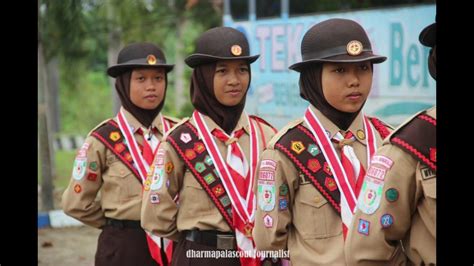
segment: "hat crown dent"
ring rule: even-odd
[[[166,58],[162,50],[156,46],[150,43],[135,43],[127,46],[120,51],[117,60],[117,64],[121,64],[126,63],[133,60],[142,59],[148,59],[148,55],[153,55],[159,63],[166,63]]]
[[[319,23],[310,28],[304,36],[301,45],[301,51],[303,60],[316,59],[322,59],[327,58],[320,53],[337,47],[346,47],[351,41],[357,41],[361,43],[364,51],[372,51],[371,44],[367,34],[360,24],[351,20],[334,18],[336,19],[330,19]],[[319,54],[319,57],[311,57],[311,54]]]
[[[227,27],[218,27],[209,30],[203,33],[196,43],[195,54],[200,54],[212,56],[223,57],[235,57],[237,60],[239,56],[249,56],[250,52],[249,49],[249,44],[245,35],[241,32],[233,28]],[[238,45],[241,49],[238,55],[232,53],[232,46]]]

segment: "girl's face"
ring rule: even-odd
[[[249,67],[245,60],[222,60],[216,62],[216,66],[213,80],[214,86],[214,92],[215,96],[220,103],[226,106],[234,106],[240,103],[246,94],[250,79]]]
[[[157,108],[162,101],[164,96],[165,88],[166,84],[165,79],[166,74],[164,68],[137,68],[132,71],[130,83],[130,98],[133,104],[143,109],[150,110]]]
[[[358,111],[366,100],[370,91],[372,83],[372,76],[373,74],[370,61],[364,61],[366,62],[348,63],[324,63],[322,70],[322,86],[323,94],[328,103],[335,108],[340,111],[352,113]]]

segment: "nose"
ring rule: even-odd
[[[229,86],[235,86],[240,84],[240,82],[239,78],[237,74],[233,72],[230,72],[228,80],[228,82],[227,82]]]
[[[155,90],[157,85],[155,80],[153,79],[151,79],[147,81],[146,85],[146,89],[147,91],[154,90]]]
[[[349,71],[348,76],[348,81],[347,83],[348,87],[358,87],[360,84],[360,79],[358,73],[356,71],[352,70],[353,71]]]

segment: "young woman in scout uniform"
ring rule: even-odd
[[[62,203],[65,213],[88,225],[102,229],[99,239],[94,265],[167,265],[164,240],[146,234],[139,224],[142,195],[142,184],[146,179],[147,171],[162,137],[178,120],[160,114],[165,99],[167,84],[167,73],[172,70],[173,65],[168,64],[161,49],[150,43],[135,43],[127,46],[120,51],[117,64],[108,68],[107,74],[116,79],[115,86],[122,104],[119,112],[115,118],[104,121],[91,131],[76,156],[71,180],[62,197]],[[100,191],[100,198],[96,198]]]
[[[256,116],[250,116],[244,111],[245,101],[251,78],[250,64],[257,59],[258,55],[250,56],[248,42],[244,34],[232,28],[218,27],[209,30],[202,34],[197,41],[195,53],[186,58],[185,62],[193,69],[191,84],[191,99],[195,110],[190,119],[184,119],[167,135],[154,160],[151,184],[144,194],[141,223],[144,228],[158,235],[178,241],[171,265],[242,265],[259,265],[259,258],[194,258],[187,251],[209,251],[228,250],[255,251],[251,234],[255,207],[255,201],[252,188],[258,158],[275,131],[272,126]]]
[[[387,127],[376,118],[365,116],[361,110],[366,101],[372,85],[373,65],[385,61],[386,57],[373,54],[367,34],[358,23],[345,19],[330,19],[312,26],[304,36],[301,45],[302,61],[291,66],[290,69],[300,72],[300,79],[299,83],[301,96],[310,103],[303,117],[288,124],[271,140],[266,151],[262,154],[256,179],[255,192],[257,196],[257,210],[253,235],[258,250],[276,250],[288,248],[290,259],[293,265],[344,265],[344,238],[350,223],[364,175],[371,157],[382,140],[389,132]]]
[[[345,244],[346,258],[350,265],[389,265],[397,256],[402,244],[410,265],[436,265],[436,106],[415,115],[395,130],[385,141],[374,157],[369,172],[380,173],[376,175],[368,174],[365,178],[364,187],[375,187],[381,190],[377,203],[372,207],[366,197],[359,196],[358,209],[355,213],[351,229]],[[436,22],[422,30],[420,37],[420,41],[423,45],[432,47],[428,61],[430,75],[436,80]]]

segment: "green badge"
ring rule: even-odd
[[[386,199],[390,202],[395,202],[398,198],[399,194],[397,190],[395,188],[391,188],[386,191]]]
[[[230,199],[227,195],[223,197],[220,199],[220,200],[223,206],[225,207],[229,205],[230,203]]]
[[[286,196],[288,192],[288,186],[285,182],[285,184],[282,184],[279,189],[279,195],[282,196]]]
[[[208,185],[214,182],[215,180],[215,178],[212,173],[207,174],[209,175],[204,176],[204,178],[205,180]]]
[[[199,162],[195,164],[195,169],[200,173],[202,173],[206,168],[207,167],[203,164],[205,163]]]
[[[208,165],[210,166],[214,163],[213,162],[209,155],[206,155],[204,162]]]
[[[96,171],[97,169],[97,162],[93,161],[95,162],[91,162],[89,165],[89,169],[93,171]]]
[[[320,150],[318,146],[314,144],[310,144],[307,149],[307,150],[313,157],[319,154],[320,152]]]

